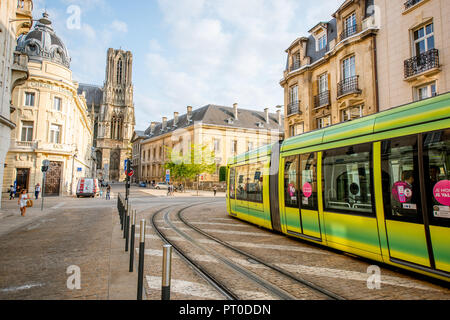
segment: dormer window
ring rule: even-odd
[[[294,53],[293,52],[292,58],[292,62],[290,70],[295,70],[300,68],[300,52],[298,51]]]
[[[325,48],[326,48],[327,42],[327,38],[326,34],[324,34],[320,36],[319,37],[316,41],[316,45],[317,51],[319,51]]]

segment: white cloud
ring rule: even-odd
[[[114,20],[111,25],[112,29],[119,32],[126,33],[128,32],[128,27],[126,23],[122,21],[116,20]]]

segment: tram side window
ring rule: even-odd
[[[239,200],[247,200],[247,182],[248,170],[248,166],[242,166],[237,168],[237,180],[236,185],[237,183],[236,192],[236,198]]]
[[[311,153],[309,154],[300,155],[300,175],[301,205],[301,209],[318,210],[317,197],[317,166],[316,153]]]
[[[247,187],[248,199],[250,201],[259,202],[263,203],[263,166],[260,162],[256,164],[252,164],[249,166],[248,181],[248,189]]]
[[[230,168],[229,192],[229,197],[232,199],[236,198],[235,197],[235,168],[233,167],[234,168]]]
[[[423,221],[421,210],[418,155],[418,148],[417,135],[412,135],[383,141],[381,146],[382,150],[382,179],[383,199],[386,219],[414,222],[418,223]]]
[[[441,226],[450,227],[450,129],[440,131],[427,133],[423,135],[423,142],[425,174],[425,183],[428,212],[431,224]]]
[[[324,207],[326,211],[357,214],[374,216],[374,211],[372,173],[372,144],[363,144],[361,145],[351,146],[337,149],[329,150],[323,153],[323,176],[324,186],[323,190],[324,196]]]
[[[298,208],[298,193],[297,178],[298,160],[298,156],[291,156],[285,158],[284,174],[284,185],[285,207],[291,207]]]

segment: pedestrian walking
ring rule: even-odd
[[[110,187],[109,183],[106,189],[106,200],[110,200],[110,196],[111,186]]]
[[[41,189],[39,188],[41,188],[39,183],[38,182],[35,186],[35,199],[38,200],[39,194]]]
[[[20,195],[19,196],[18,203],[20,207],[21,216],[25,216],[26,212],[27,202],[28,199],[29,201],[29,197],[27,193],[25,192],[27,191],[26,189],[22,189],[22,191]]]
[[[218,187],[214,185],[213,189],[214,195],[215,196],[216,196],[217,188]]]
[[[16,188],[12,185],[10,185],[10,200],[14,199],[15,197],[16,192]]]

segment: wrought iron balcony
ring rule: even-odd
[[[439,67],[439,54],[438,49],[431,49],[417,56],[411,58],[404,61],[404,77],[407,78],[431,69]]]
[[[292,101],[294,102],[290,102],[287,107],[287,113],[288,117],[290,115],[297,114],[301,114],[300,107],[300,101]]]
[[[423,0],[409,0],[404,3],[405,10],[406,10],[418,3],[422,1]]]
[[[358,24],[353,24],[355,25],[351,25],[344,28],[343,32],[341,32],[340,37],[340,41],[341,41],[357,33],[359,30]]]
[[[351,93],[358,92],[360,92],[360,89],[358,87],[358,80],[359,76],[357,74],[356,76],[350,77],[345,79],[338,83],[337,94],[338,97]]]
[[[314,97],[314,108],[318,108],[329,105],[330,103],[330,92],[331,91],[328,90],[324,91],[315,96]]]
[[[296,70],[300,68],[300,60],[296,60],[291,64],[289,72],[290,71]]]

